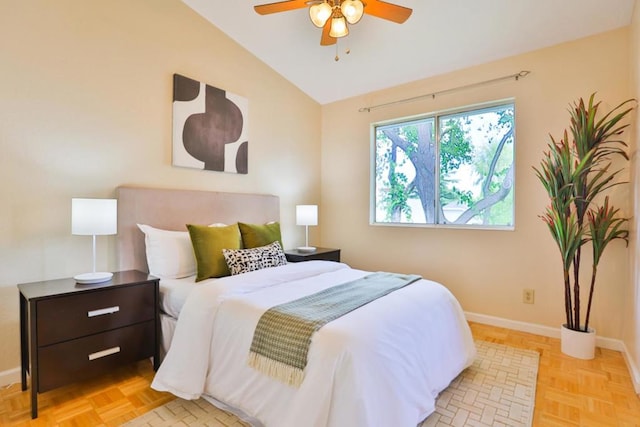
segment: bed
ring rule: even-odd
[[[255,329],[263,314],[271,307],[363,278],[371,273],[352,268],[341,262],[311,261],[283,265],[222,278],[204,280],[195,284],[193,278],[162,279],[163,306],[162,326],[164,358],[152,384],[153,388],[187,399],[205,398],[218,406],[235,413],[252,425],[269,427],[330,426],[415,426],[435,410],[435,398],[458,374],[473,362],[475,350],[470,331],[458,302],[442,284],[423,279],[394,291],[328,323],[313,334],[302,383],[293,386],[256,370],[247,363]],[[276,196],[120,187],[118,191],[119,205],[118,244],[119,268],[148,271],[144,235],[135,224],[147,224],[165,230],[183,230],[186,223],[210,224],[240,221],[260,224],[279,219],[279,200]]]

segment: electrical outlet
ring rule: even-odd
[[[523,292],[523,303],[530,304],[534,304],[535,295],[535,291],[532,289],[524,289]]]

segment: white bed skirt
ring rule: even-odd
[[[168,351],[175,332],[177,321],[178,320],[166,314],[161,312],[160,315],[161,335],[160,348],[160,359],[162,363]]]

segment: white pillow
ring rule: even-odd
[[[196,275],[196,262],[190,237],[188,231],[172,231],[159,229],[143,224],[136,224],[145,235],[145,247],[148,267],[151,275],[161,278],[182,278]]]

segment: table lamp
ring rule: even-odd
[[[306,253],[313,252],[317,249],[315,247],[309,246],[308,239],[308,226],[316,226],[318,223],[318,209],[317,205],[296,205],[296,225],[305,225],[305,246],[299,247],[296,249],[300,252],[304,252]]]
[[[85,273],[73,276],[77,283],[85,284],[100,283],[111,280],[113,273],[109,272],[96,272],[96,235],[112,235],[117,233],[117,199],[102,199],[72,198],[72,235],[91,235],[93,238],[93,271],[90,273]]]

